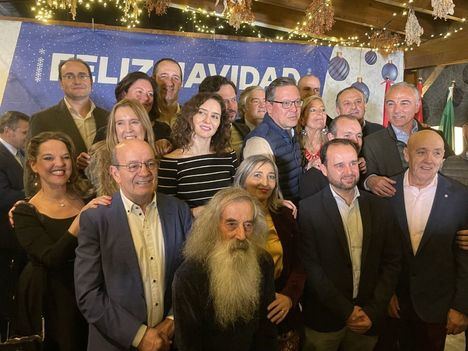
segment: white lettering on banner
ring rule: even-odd
[[[267,67],[263,73],[257,68],[253,66],[224,65],[218,66],[213,63],[198,63],[193,64],[183,86],[186,88],[190,88],[201,83],[207,76],[207,72],[211,75],[220,75],[226,77],[234,82],[239,90],[243,90],[249,86],[258,85],[265,87],[269,85],[278,75],[275,67]],[[119,77],[113,76],[108,74],[109,57],[80,54],[76,55],[68,53],[53,53],[51,62],[50,81],[58,81],[58,66],[61,61],[74,57],[80,58],[90,64],[91,70],[97,78],[92,80],[96,83],[105,84],[116,84],[130,72],[139,71],[152,75],[153,60],[133,58],[121,58],[119,73]],[[291,76],[297,80],[300,78],[300,74],[295,68],[289,67],[283,67],[281,72],[282,76]],[[186,77],[185,70],[186,66],[186,62],[179,62],[183,73],[183,77]]]
[[[111,77],[107,76],[108,58],[106,57],[102,57],[99,61],[98,82],[103,83],[113,84],[117,84],[118,82],[118,78],[116,77]]]
[[[241,66],[240,72],[240,76],[238,88],[239,90],[243,90],[248,87],[251,86],[258,85],[260,81],[260,75],[258,71],[255,67],[251,66]],[[247,77],[248,77],[249,73],[252,77],[251,81],[248,81]]]
[[[74,55],[73,54],[61,53],[53,53],[52,57],[50,74],[49,79],[51,81],[57,81],[58,79],[58,67],[61,61],[63,61],[74,57]]]

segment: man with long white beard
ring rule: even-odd
[[[197,219],[184,249],[185,260],[176,273],[173,284],[173,304],[176,329],[176,345],[180,351],[189,350],[242,350],[269,351],[277,349],[275,326],[267,319],[267,306],[273,301],[275,296],[272,258],[262,247],[265,241],[267,229],[262,211],[253,198],[244,190],[236,188],[228,188],[217,193]]]

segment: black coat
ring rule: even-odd
[[[347,239],[338,207],[329,186],[318,193],[301,201],[299,207],[299,228],[302,239],[300,245],[301,255],[307,276],[303,297],[303,313],[305,326],[321,332],[337,331],[343,328],[355,305],[361,306],[374,324],[369,333],[374,333],[385,314],[389,300],[395,290],[401,263],[401,245],[398,225],[387,202],[362,190],[358,199],[363,229],[360,283],[357,297],[353,301],[353,274]]]

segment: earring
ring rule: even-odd
[[[34,173],[33,182],[34,187],[37,187],[38,185],[38,178],[37,173]]]

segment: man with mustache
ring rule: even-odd
[[[157,103],[159,110],[159,120],[171,126],[174,122],[180,110],[180,105],[178,102],[178,98],[180,90],[183,84],[183,80],[182,69],[179,63],[175,60],[171,58],[162,58],[156,62],[153,68],[152,76],[159,88],[158,90]]]
[[[158,163],[152,148],[148,143],[140,140],[127,140],[117,145],[113,151],[110,173],[121,189],[113,195],[111,205],[98,207],[81,214],[75,265],[75,282],[78,305],[89,326],[88,351],[137,350],[142,351],[169,350],[174,332],[174,323],[172,315],[172,293],[171,289],[173,276],[182,259],[180,251],[191,225],[191,214],[187,205],[174,197],[155,193]]]
[[[327,177],[330,184],[318,193],[301,201],[299,207],[299,227],[302,238],[300,246],[302,260],[307,276],[303,299],[303,311],[306,341],[304,350],[322,351],[327,350],[373,350],[377,340],[377,334],[388,304],[396,286],[401,262],[401,250],[398,224],[392,215],[388,203],[374,195],[358,189],[356,185],[359,178],[358,151],[354,142],[346,139],[335,139],[326,143],[321,150],[322,172]]]
[[[363,137],[360,123],[353,117],[348,115],[341,115],[334,118],[330,124],[327,135],[328,140],[332,140],[338,138],[346,139],[350,140],[356,144],[359,152],[361,151]],[[303,199],[318,192],[329,184],[327,179],[322,172],[314,167],[311,167],[308,171],[301,175],[300,183],[299,184],[300,198]],[[366,163],[364,157],[358,157],[360,175],[366,173]]]
[[[231,146],[236,152],[239,160],[240,158],[241,148],[244,140],[250,130],[246,125],[237,121],[236,120],[238,113],[237,89],[234,83],[223,76],[216,75],[206,77],[201,83],[199,87],[199,92],[207,92],[216,93],[220,95],[224,101],[231,125]]]
[[[267,307],[275,298],[272,257],[263,249],[267,229],[262,211],[258,204],[245,190],[237,188],[228,188],[217,193],[196,220],[184,250],[185,261],[179,268],[174,279],[173,290],[174,315],[176,320],[176,345],[180,351],[244,350],[259,351],[277,350],[275,325],[267,319]]]
[[[341,115],[350,115],[354,117],[360,123],[362,130],[363,137],[378,131],[385,128],[383,126],[377,123],[370,122],[365,119],[366,107],[366,100],[365,96],[362,91],[354,87],[349,87],[342,90],[337,94],[336,101],[336,112]]]

